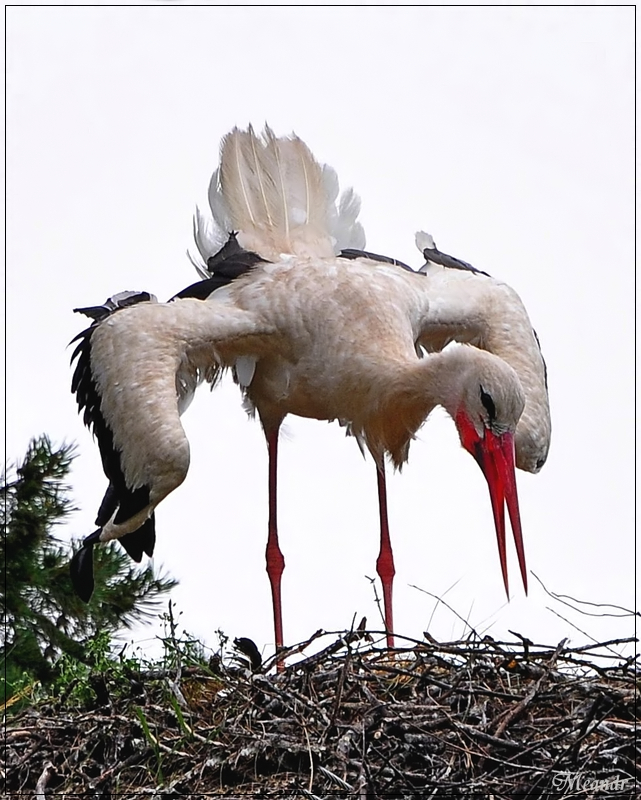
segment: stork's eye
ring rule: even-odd
[[[486,410],[488,414],[489,422],[491,423],[495,420],[496,416],[496,410],[494,402],[490,394],[485,391],[481,385],[480,390],[481,401]]]

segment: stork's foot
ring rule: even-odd
[[[75,553],[70,563],[70,576],[74,590],[79,597],[87,604],[90,600],[94,590],[93,549],[94,545],[99,539],[101,528],[85,539],[81,548]]]

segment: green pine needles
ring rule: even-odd
[[[0,601],[3,629],[0,651],[4,668],[5,698],[29,681],[51,682],[60,674],[60,656],[68,656],[90,665],[95,655],[88,644],[99,634],[110,636],[152,615],[160,600],[176,583],[171,577],[155,574],[150,566],[142,568],[135,566],[116,542],[95,549],[96,591],[87,605],[74,594],[69,575],[69,561],[76,548],[55,536],[74,511],[67,479],[75,453],[74,445],[64,444],[56,449],[45,435],[32,440],[22,463],[4,475],[0,496],[4,534],[1,544],[5,570]]]

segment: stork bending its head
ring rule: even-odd
[[[223,139],[220,164],[211,181],[209,197],[213,220],[196,212],[195,241],[206,266],[200,266],[202,281],[182,291],[170,303],[139,302],[97,319],[83,341],[75,381],[79,402],[98,439],[113,493],[97,529],[71,567],[75,585],[83,597],[91,594],[90,551],[95,542],[119,537],[124,543],[152,520],[155,507],[186,475],[190,450],[178,416],[201,377],[214,381],[222,369],[233,368],[249,405],[258,412],[267,440],[269,459],[269,509],[267,567],[272,590],[276,646],[282,646],[281,578],[285,562],[278,543],[276,491],[278,433],[286,414],[344,422],[376,461],[381,509],[381,551],[376,565],[383,584],[388,642],[393,644],[392,583],[395,571],[388,529],[384,461],[388,456],[396,467],[407,461],[410,443],[435,406],[442,405],[456,422],[462,444],[478,462],[488,481],[506,592],[508,588],[504,507],[508,508],[524,586],[527,582],[514,467],[538,471],[547,457],[550,428],[544,364],[524,306],[510,287],[440,252],[417,273],[400,262],[365,251],[357,197],[349,190],[339,200],[336,173],[320,165],[297,136],[277,138],[268,127],[260,137],[251,130],[234,130]],[[418,239],[425,253],[431,242]]]

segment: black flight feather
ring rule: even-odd
[[[471,271],[471,272],[491,277],[488,273],[476,268],[469,263],[440,251],[434,245],[434,248],[424,248],[423,254],[427,262],[432,262],[448,268]]]
[[[397,259],[370,252],[351,248],[346,248],[348,249],[341,250],[338,257],[349,259],[365,258],[371,260],[383,263],[387,263],[399,266],[409,271],[414,272],[414,270],[406,264]]]

